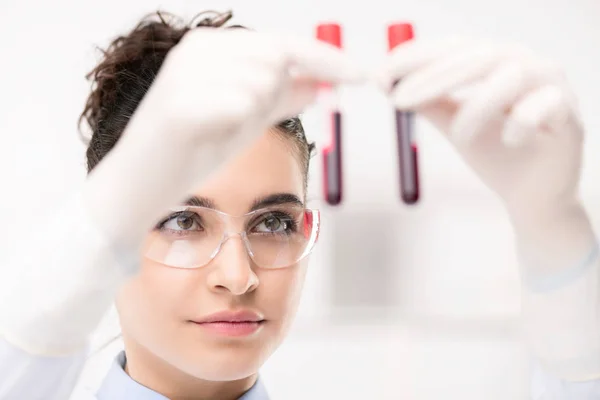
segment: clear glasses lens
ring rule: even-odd
[[[318,211],[296,206],[279,206],[258,210],[239,217],[234,217],[216,210],[200,207],[185,207],[175,210],[161,221],[150,235],[145,247],[145,257],[165,265],[180,268],[197,268],[208,264],[218,253],[227,240],[233,236],[240,235],[249,255],[257,266],[264,268],[282,268],[298,262],[311,252],[318,237],[319,225],[319,215]]]

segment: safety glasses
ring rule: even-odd
[[[210,208],[191,206],[184,206],[172,209],[169,215],[162,220],[151,233],[144,248],[144,254],[147,258],[170,267],[183,268],[200,268],[211,262],[218,254],[228,240],[237,236],[241,239],[249,256],[258,267],[271,269],[288,267],[305,258],[313,249],[318,238],[320,223],[320,215],[318,210],[313,210],[295,205],[282,205],[260,209],[241,216],[234,216]]]

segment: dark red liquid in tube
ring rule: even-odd
[[[331,110],[331,127],[329,144],[323,150],[323,192],[325,200],[329,205],[336,206],[342,203],[343,193],[342,154],[342,117],[339,109],[334,105],[335,108]],[[341,29],[340,25],[331,23],[317,25],[317,39],[330,44],[339,48],[342,48],[341,33]],[[329,84],[323,84],[323,90],[333,90]]]
[[[396,110],[396,130],[398,149],[400,194],[403,202],[410,205],[418,202],[420,197],[420,188],[417,149],[413,139],[414,131],[413,113],[399,110]],[[388,26],[388,43],[390,51],[400,44],[413,39],[414,35],[412,25],[405,23],[396,23]]]
[[[324,192],[327,203],[331,205],[339,205],[342,200],[342,190],[343,186],[342,175],[342,165],[341,138],[342,126],[340,112],[333,112],[331,117],[332,119],[332,136],[331,145],[323,150],[324,180]]]

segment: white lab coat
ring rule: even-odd
[[[136,249],[123,249],[109,243],[93,224],[78,193],[45,225],[36,229],[36,236],[23,243],[22,247],[16,250],[12,263],[2,270],[14,274],[0,280],[0,303],[2,310],[0,349],[0,400],[94,400],[94,393],[83,386],[74,391],[85,360],[90,336],[108,309],[120,284],[136,270],[138,253]],[[532,400],[585,400],[600,399],[600,379],[583,382],[567,382],[551,375],[538,367],[532,377]],[[600,291],[588,294],[587,299],[599,299]],[[591,268],[600,268],[595,264]]]

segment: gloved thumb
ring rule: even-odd
[[[459,107],[457,101],[449,97],[444,97],[433,102],[421,106],[415,109],[414,111],[434,125],[440,132],[448,132],[451,124]]]

